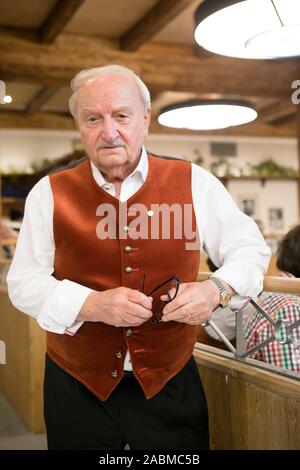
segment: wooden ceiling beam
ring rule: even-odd
[[[154,115],[150,127],[150,134],[188,135],[193,136],[199,135],[202,136],[218,136],[273,137],[294,138],[298,135],[297,132],[296,120],[291,124],[282,126],[278,128],[262,122],[258,120],[247,125],[233,127],[228,129],[217,131],[207,131],[199,132],[184,130],[172,129],[159,125]],[[36,114],[29,116],[24,112],[7,111],[0,109],[0,128],[20,128],[75,130],[76,128],[73,118],[69,114],[64,114],[44,112],[37,112]]]
[[[282,118],[277,118],[276,120],[272,121],[271,125],[274,127],[279,128],[282,126],[289,125],[287,124],[293,125],[295,121],[295,113],[284,116],[280,117]]]
[[[271,123],[275,123],[280,120],[289,116],[293,116],[296,112],[296,106],[292,103],[291,99],[287,100],[284,100],[271,106],[265,108],[259,112],[259,118],[266,122]]]
[[[298,59],[285,59],[284,63],[280,60],[265,61],[261,60],[250,60],[230,58],[216,55],[202,59],[198,59],[193,56],[191,47],[170,45],[150,44],[141,48],[140,52],[128,52],[120,51],[116,41],[91,37],[68,34],[63,34],[58,37],[54,44],[47,45],[34,43],[19,37],[12,37],[0,32],[0,77],[4,80],[37,83],[48,85],[68,85],[75,74],[84,68],[105,65],[111,63],[124,65],[138,72],[147,85],[158,92],[167,91],[182,91],[200,94],[209,93],[217,93],[227,95],[231,95],[263,97],[273,97],[278,100],[289,99],[291,95],[291,84],[300,73],[300,64]]]
[[[13,27],[9,26],[0,26],[0,34],[6,35],[8,39],[9,37],[14,38],[18,38],[16,37],[22,38],[27,41],[39,43],[38,30],[30,28]]]
[[[24,112],[8,111],[2,111],[0,108],[0,128],[34,129],[49,129],[72,130],[76,130],[76,126],[74,120],[69,115],[54,113],[49,113],[37,112],[36,114],[29,116]]]
[[[160,0],[131,28],[120,38],[120,48],[127,51],[135,51],[142,45],[150,40],[169,23],[194,2],[194,0]]]
[[[40,42],[49,44],[53,42],[59,34],[63,31],[65,27],[77,11],[79,7],[83,4],[85,0],[58,0],[52,11],[50,13],[40,30],[39,35]]]
[[[34,97],[30,101],[26,107],[25,112],[28,116],[30,116],[40,111],[43,105],[58,91],[59,87],[58,87],[54,85],[51,86],[47,85],[42,87]]]

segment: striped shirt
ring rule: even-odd
[[[285,344],[281,344],[275,340],[250,356],[255,359],[263,361],[279,367],[295,371],[300,373],[300,327],[292,329],[292,342]],[[260,298],[262,307],[275,321],[286,319],[290,325],[300,319],[300,296],[276,293],[263,293]],[[251,349],[274,334],[274,326],[258,312],[256,310],[250,314],[245,324],[245,334],[247,350]],[[290,273],[284,274],[293,277]]]

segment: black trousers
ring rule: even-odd
[[[126,374],[117,387],[106,401],[100,400],[82,384],[61,368],[46,355],[46,361],[44,387],[44,414],[47,432],[48,449],[71,449],[122,450],[125,444],[129,444],[131,450],[143,450],[150,449],[171,450],[208,449],[208,421],[206,401],[202,385],[193,356],[181,371],[167,383],[163,390],[150,399],[146,399],[140,386],[132,373]]]

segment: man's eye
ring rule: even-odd
[[[128,119],[128,115],[123,114],[119,114],[116,116],[120,119],[124,120]]]
[[[97,118],[94,116],[90,116],[92,117],[88,117],[87,120],[89,122],[96,122]]]

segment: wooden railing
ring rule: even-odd
[[[263,290],[269,292],[276,292],[294,294],[300,294],[300,279],[277,276],[265,276],[264,279]],[[213,273],[209,272],[199,272],[197,280],[204,280],[209,278]]]
[[[240,314],[243,308],[239,311],[236,312],[236,347],[231,343],[219,328],[216,319],[210,318],[206,321],[205,325],[199,326],[199,340],[201,343],[201,331],[203,330],[203,326],[210,326],[219,337],[219,338],[233,354],[235,359],[240,361],[244,361],[254,353],[264,347],[271,342],[277,340],[280,335],[280,329],[285,332],[286,343],[291,342],[292,330],[299,327],[300,318],[292,323],[286,323],[285,320],[274,319],[265,310],[260,307],[259,302],[249,298],[250,303],[273,325],[274,333],[267,338],[250,349],[247,349],[244,331],[244,319],[242,314]],[[300,279],[275,276],[267,276],[264,278],[263,291],[274,292],[300,295]],[[207,280],[213,274],[210,272],[198,272],[198,280]],[[281,374],[290,375],[290,371],[283,369]]]

